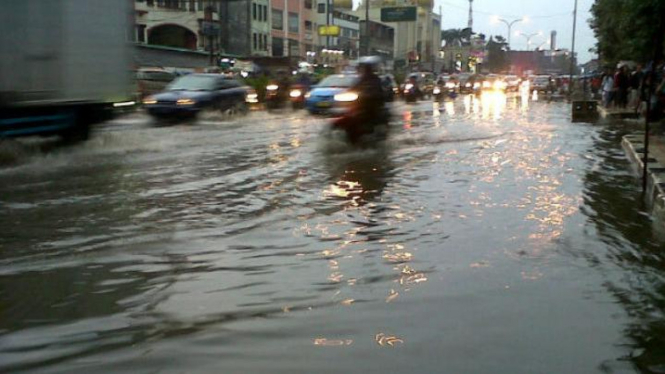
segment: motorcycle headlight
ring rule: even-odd
[[[151,96],[150,96],[148,97],[147,97],[142,101],[144,105],[152,105],[157,104],[158,101],[156,99]]]
[[[177,100],[176,104],[180,106],[187,106],[196,104],[196,102],[194,100],[190,99],[180,99],[178,100]]]
[[[472,87],[471,83],[467,83],[466,82],[465,87],[469,88]]]
[[[290,97],[293,98],[297,98],[301,96],[302,94],[302,92],[300,90],[296,89],[290,91]]]
[[[413,84],[409,83],[405,85],[405,90],[409,90],[413,88],[414,86]]]
[[[451,89],[456,87],[455,83],[451,82],[447,82],[445,85],[447,89],[448,88]]]
[[[343,102],[350,102],[354,101],[358,99],[358,94],[354,92],[346,92],[338,94],[337,93],[334,97],[335,102],[336,101]]]
[[[266,89],[269,91],[275,91],[279,88],[278,85],[272,84],[267,86],[266,85]]]
[[[303,96],[307,99],[309,99],[311,97],[311,93],[307,92],[309,93],[307,93]]]
[[[490,88],[492,87],[492,83],[488,81],[484,81],[482,85],[483,85],[483,88]]]
[[[258,103],[258,94],[254,93],[248,93],[246,97],[246,102],[249,103]]]
[[[433,90],[433,94],[440,94],[441,91],[439,87],[435,87]]]

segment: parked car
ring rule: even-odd
[[[251,89],[232,77],[218,74],[191,74],[179,78],[169,84],[163,92],[146,97],[143,101],[144,106],[149,114],[154,117],[163,119],[170,118],[194,117],[203,110],[218,111],[222,112],[230,110],[234,112],[246,112],[248,108],[248,102],[251,102]]]
[[[138,95],[141,100],[148,96],[164,90],[177,76],[176,74],[161,69],[153,68],[141,68],[136,73],[136,79],[138,90]]]
[[[307,110],[313,114],[324,114],[339,113],[344,111],[347,105],[348,100],[354,97],[354,93],[348,92],[349,88],[353,86],[357,83],[359,76],[355,74],[338,74],[331,75],[321,81],[318,85],[314,86],[310,92],[305,97],[305,105]],[[357,99],[357,93],[354,98]]]

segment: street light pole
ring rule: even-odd
[[[511,31],[512,27],[515,23],[520,22],[524,20],[523,18],[517,19],[510,21],[508,21],[504,19],[498,18],[497,20],[507,25],[508,29],[508,39],[507,37],[508,46],[510,49]]]
[[[527,42],[527,51],[529,50],[530,42],[531,38],[535,36],[540,35],[540,33],[535,33],[529,34],[521,33],[520,31],[520,35],[526,38]]]

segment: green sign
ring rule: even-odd
[[[411,7],[387,7],[381,8],[381,22],[405,22],[416,21],[417,15],[417,8],[413,6]]]

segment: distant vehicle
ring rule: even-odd
[[[395,95],[399,94],[399,88],[395,81],[394,77],[390,74],[380,75],[386,97],[386,102],[390,102],[394,101]]]
[[[180,118],[193,118],[203,110],[223,112],[227,111],[245,113],[248,109],[248,103],[252,102],[253,91],[234,78],[229,76],[214,74],[191,74],[179,78],[168,85],[165,91],[145,98],[143,103],[148,113],[152,116],[159,119]]]
[[[540,76],[535,76],[532,80],[531,85],[530,85],[532,90],[545,93],[550,91],[551,87],[550,81],[550,77],[545,75],[538,75]]]
[[[60,135],[69,140],[80,140],[88,138],[91,125],[112,118],[118,109],[134,106],[135,86],[131,75],[132,49],[126,38],[131,25],[132,4],[128,1],[86,0],[50,1],[36,0],[0,1],[0,14],[5,16],[0,24],[0,113],[0,138],[33,135]]]
[[[481,75],[469,75],[464,81],[460,80],[460,93],[465,94],[471,94],[478,93],[482,90],[483,78]]]
[[[308,111],[313,114],[322,114],[339,113],[344,112],[348,105],[348,102],[356,100],[359,95],[348,90],[358,82],[359,76],[355,74],[337,74],[328,76],[312,89],[306,96],[305,106]]]
[[[513,92],[514,92],[518,91],[521,83],[521,79],[518,76],[514,75],[509,75],[504,78],[507,85],[506,87],[506,91]]]
[[[435,85],[435,75],[430,72],[418,72],[409,74],[407,81],[412,78],[416,79],[419,88],[423,96],[431,96]]]
[[[143,99],[148,96],[164,90],[168,84],[172,82],[177,76],[176,74],[161,69],[151,68],[140,68],[136,74],[136,80],[137,82],[139,99]]]

